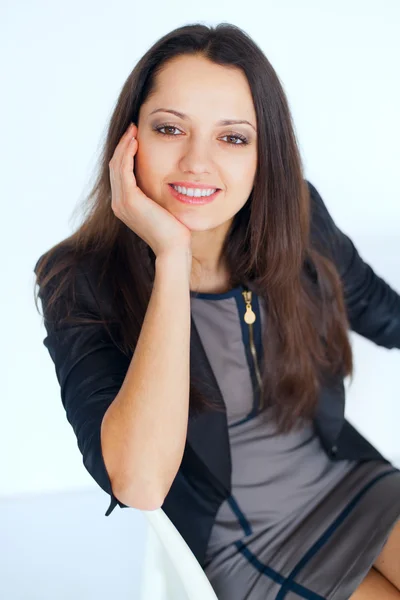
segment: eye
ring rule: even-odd
[[[172,137],[173,136],[177,134],[171,134],[165,133],[160,130],[165,129],[167,129],[180,131],[178,128],[173,125],[166,124],[162,124],[164,125],[156,126],[154,129],[155,132],[162,134],[160,135],[168,136]]]
[[[246,146],[249,142],[247,138],[244,135],[236,133],[231,133],[226,135],[222,137],[237,140],[234,142],[226,142],[230,145],[235,146]],[[161,130],[172,130],[181,131],[177,127],[171,124],[165,123],[164,124],[156,126],[152,129],[157,133],[166,137],[177,137],[177,134],[173,133],[166,133]]]
[[[222,137],[227,137],[233,139],[240,140],[240,143],[235,142],[231,145],[247,145],[248,143],[248,139],[244,136],[240,134],[226,134],[226,135]]]

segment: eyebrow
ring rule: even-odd
[[[224,119],[217,122],[218,127],[219,126],[231,125],[236,124],[249,124],[256,132],[256,129],[253,124],[246,120]],[[175,115],[183,119],[188,119],[187,115],[172,109],[158,108],[151,112],[149,116],[155,113],[160,112],[167,112]]]

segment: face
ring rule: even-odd
[[[141,107],[138,119],[138,149],[136,154],[134,171],[137,183],[144,193],[166,209],[193,231],[204,231],[221,227],[227,229],[236,214],[246,202],[253,187],[256,168],[257,152],[256,116],[249,85],[245,76],[239,69],[217,65],[202,57],[180,56],[165,65],[163,70],[159,73],[154,94]],[[208,204],[196,205],[185,204],[176,199],[170,189],[170,184],[175,182],[189,182],[206,184],[209,188],[221,188],[214,200]],[[247,121],[250,123],[219,124],[223,120]],[[178,111],[182,116],[173,114],[167,110]]]

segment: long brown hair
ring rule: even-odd
[[[192,24],[177,28],[157,41],[138,62],[124,84],[110,121],[94,186],[85,200],[83,222],[75,232],[45,253],[35,267],[36,284],[40,287],[37,297],[46,298],[45,319],[53,324],[103,322],[111,335],[111,324],[117,328],[112,335],[123,353],[131,357],[138,339],[151,293],[155,274],[155,255],[147,244],[114,215],[111,206],[109,162],[119,141],[131,121],[137,123],[139,108],[152,91],[156,75],[168,60],[183,54],[201,55],[217,64],[242,69],[250,85],[258,123],[258,157],[254,186],[246,203],[235,216],[225,241],[223,251],[231,276],[232,286],[250,282],[253,290],[266,301],[267,320],[263,336],[264,357],[262,367],[264,407],[270,406],[280,432],[287,432],[301,419],[313,418],[320,385],[331,378],[353,375],[352,351],[348,336],[348,323],[340,279],[332,258],[323,243],[316,243],[312,231],[312,188],[303,176],[303,169],[287,99],[277,74],[259,47],[238,26],[222,23],[214,27],[201,24]],[[107,304],[107,313],[102,311],[106,303],[99,302],[99,314],[84,318],[76,312],[76,296],[66,292],[74,288],[76,267],[90,257],[99,267],[98,283],[104,280],[113,302]],[[208,399],[202,395],[191,380],[190,393],[190,409],[198,411],[210,406]]]

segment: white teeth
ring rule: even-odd
[[[193,197],[209,196],[214,193],[217,189],[208,189],[190,188],[186,188],[182,186],[176,186],[172,184],[172,188],[173,186],[179,193]]]

